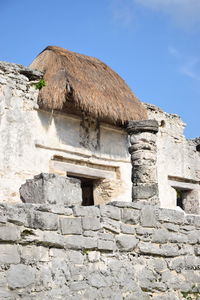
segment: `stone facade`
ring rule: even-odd
[[[0,64],[0,142],[1,146],[0,153],[0,197],[1,201],[18,202],[20,198],[19,195],[19,188],[26,180],[31,178],[40,173],[53,173],[65,176],[68,175],[88,177],[94,180],[94,204],[105,203],[112,200],[119,200],[128,201],[131,197],[131,170],[130,157],[128,151],[128,136],[125,130],[121,128],[97,121],[88,116],[71,115],[57,111],[46,111],[39,109],[37,102],[38,91],[34,85],[41,79],[42,74],[19,65],[2,62]]]
[[[170,208],[175,208],[177,204],[177,195],[176,190],[183,192],[182,194],[183,198],[183,207],[186,212],[199,214],[200,212],[200,152],[198,151],[199,139],[189,140],[186,139],[183,133],[185,125],[182,121],[179,116],[165,113],[157,107],[152,105],[146,104],[148,110],[149,118],[157,120],[159,126],[159,130],[157,134],[156,144],[157,146],[157,164],[158,186],[160,203],[161,207]]]
[[[128,129],[130,140],[125,129],[99,122],[86,115],[79,116],[71,115],[56,111],[51,112],[39,109],[37,102],[38,94],[35,84],[42,78],[42,74],[19,65],[1,62],[0,67],[0,134],[1,138],[0,161],[0,195],[1,201],[10,202],[19,202],[19,188],[25,181],[40,173],[50,173],[88,178],[93,180],[93,193],[95,205],[117,200],[124,201],[141,200],[167,208],[177,208],[177,192],[181,197],[181,206],[187,213],[200,213],[200,162],[199,139],[189,140],[185,139],[183,132],[184,125],[178,116],[165,113],[153,105],[146,105],[148,112],[149,118],[157,121],[159,126],[158,133],[145,131],[144,128]],[[131,167],[128,147],[131,154]]]
[[[87,207],[40,204],[21,204],[11,205],[1,203],[0,208],[0,299],[16,300],[21,299],[46,300],[63,299],[90,300],[107,299],[120,300],[124,299],[137,300],[152,299],[157,300],[200,299],[200,216],[185,214],[176,210],[162,209],[139,203],[114,202],[109,205],[104,205]]]

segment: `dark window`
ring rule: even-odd
[[[177,204],[175,204],[184,210],[184,202],[183,204],[184,198],[184,191],[177,189],[176,188],[177,198]]]
[[[184,210],[188,210],[186,209],[187,205],[188,200],[189,202],[191,190],[178,188],[175,188],[177,196],[177,204],[175,204]]]
[[[82,197],[82,204],[83,206],[87,206],[94,205],[94,198],[93,194],[94,186],[95,179],[87,178],[68,174],[67,176],[70,177],[79,179],[81,181]]]

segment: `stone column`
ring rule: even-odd
[[[132,170],[132,180],[133,184],[132,191],[132,201],[138,201],[147,202],[153,205],[159,205],[158,190],[157,165],[156,164],[157,158],[156,135],[158,131],[159,126],[157,120],[146,120],[142,121],[129,121],[127,127],[127,131],[130,136],[131,145],[129,148],[129,153],[131,154]]]

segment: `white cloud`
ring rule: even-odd
[[[159,11],[168,15],[174,21],[179,25],[188,29],[195,28],[196,26],[200,27],[200,0],[133,0],[134,2],[144,6],[145,7],[155,10]]]

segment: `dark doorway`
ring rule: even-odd
[[[94,205],[94,198],[93,194],[94,186],[95,179],[87,178],[79,176],[71,175],[67,174],[68,177],[70,177],[78,179],[81,181],[82,197],[82,205],[85,206],[89,206]]]

